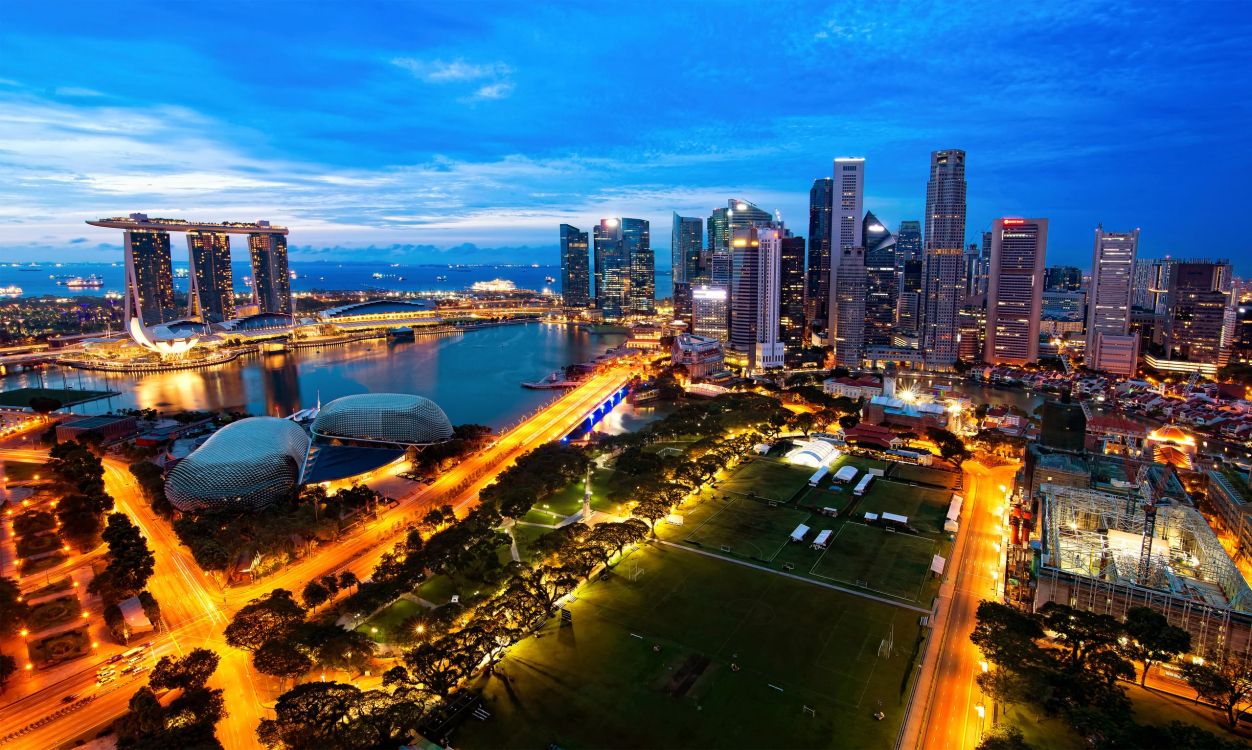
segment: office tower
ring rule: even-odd
[[[255,301],[261,312],[287,314],[292,314],[292,304],[287,252],[287,239],[284,233],[251,233],[248,238],[253,276],[253,289]],[[263,226],[267,222],[257,222]]]
[[[982,355],[986,322],[986,309],[984,305],[984,300],[980,294],[976,299],[963,305],[958,312],[958,331],[959,335],[958,354],[960,359],[967,362],[973,362],[980,361]]]
[[[922,311],[923,277],[923,261],[919,259],[912,259],[903,261],[900,276],[900,292],[897,310],[896,325],[903,333],[918,334],[920,330],[920,320]],[[899,248],[899,240],[896,247]]]
[[[650,221],[623,217],[621,222],[623,247],[627,255],[629,267],[629,278],[627,292],[627,300],[630,314],[649,315],[655,311],[655,265],[654,254],[650,246]]]
[[[1169,303],[1168,293],[1174,266],[1178,261],[1168,258],[1153,261],[1152,274],[1153,278],[1149,290],[1150,294],[1151,308],[1159,316],[1164,316],[1168,313]]]
[[[676,319],[689,321],[691,314],[691,293],[692,285],[698,282],[701,272],[701,256],[703,249],[703,219],[696,217],[683,217],[674,212],[672,222],[671,248],[673,292],[675,315]]]
[[[1232,289],[1231,266],[1227,260],[1214,261],[1173,261],[1170,266],[1163,341],[1167,358],[1201,365],[1224,366],[1229,360],[1229,343],[1233,336],[1229,330]]]
[[[926,355],[928,365],[951,366],[958,357],[958,314],[962,301],[963,256],[966,210],[965,152],[957,148],[932,152],[927,187],[925,230],[923,241],[923,291],[921,331],[921,346]]]
[[[783,366],[785,349],[780,337],[780,274],[782,227],[749,227],[734,228],[732,238],[732,279],[730,289],[730,323],[729,346],[735,357],[750,372]]]
[[[562,296],[565,307],[581,309],[589,306],[591,301],[590,290],[590,269],[588,233],[568,224],[560,224],[561,285]]]
[[[220,322],[234,317],[234,302],[233,279],[230,257],[230,240],[227,234],[196,230],[187,232],[190,266],[189,308],[191,316],[207,323]]]
[[[862,366],[865,340],[866,278],[863,224],[863,192],[865,163],[863,158],[840,157],[834,160],[834,191],[831,233],[831,267],[827,325],[829,342],[833,345],[835,365],[858,369]]]
[[[1157,261],[1153,260],[1136,258],[1133,266],[1132,279],[1132,307],[1148,310],[1153,310],[1155,306],[1155,297],[1152,291],[1152,286],[1155,281],[1156,267]]]
[[[1132,302],[1134,273],[1139,229],[1124,233],[1105,232],[1100,225],[1095,229],[1095,236],[1090,287],[1088,291],[1085,356],[1085,365],[1091,369],[1127,376],[1134,375],[1137,366],[1138,338],[1130,333],[1130,311]]]
[[[621,319],[629,307],[630,262],[624,243],[622,221],[615,218],[604,218],[593,229],[596,305],[602,312],[605,319],[614,320]]]
[[[806,318],[809,326],[825,326],[828,320],[829,288],[831,268],[831,225],[833,206],[833,178],[816,178],[810,191],[809,224],[808,243],[809,247],[808,268],[808,297],[806,305]]]
[[[912,220],[901,221],[900,226],[896,234],[896,248],[897,260],[901,265],[905,262],[915,260],[921,260],[923,252],[921,222]]]
[[[1072,266],[1055,266],[1046,268],[1044,291],[1080,291],[1082,287],[1082,270]]]
[[[721,342],[727,342],[728,298],[728,289],[701,284],[692,288],[692,333],[698,336],[714,339]]]
[[[177,318],[174,302],[171,259],[170,236],[168,232],[139,229],[127,229],[124,234],[126,249],[125,261],[126,281],[126,292],[124,308],[124,319],[129,323],[133,318],[148,326],[170,321]]]
[[[985,257],[977,243],[970,243],[964,256],[964,287],[965,301],[967,302],[986,293],[987,277],[989,262],[989,255]]]
[[[865,307],[865,345],[889,346],[891,343],[899,294],[896,255],[896,238],[870,211],[864,217],[862,230],[867,278],[867,287]]]
[[[781,329],[780,336],[784,346],[787,364],[792,365],[798,362],[805,345],[805,289],[806,285],[805,252],[805,241],[804,237],[784,236],[781,240],[780,280],[779,284],[780,310],[779,317]]]
[[[704,253],[708,258],[706,274],[710,284],[728,288],[731,279],[732,249],[730,243],[735,229],[753,226],[767,226],[773,222],[773,217],[766,211],[747,201],[739,199],[729,199],[726,208],[715,209],[709,219],[707,229],[708,243]]]
[[[1000,218],[993,223],[991,265],[989,279],[986,329],[983,357],[990,364],[1027,364],[1037,361],[1042,301],[1042,293],[1048,222],[1044,219]]]

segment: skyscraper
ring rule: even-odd
[[[833,346],[835,365],[851,368],[861,368],[863,360],[865,339],[866,272],[863,233],[863,193],[865,160],[861,158],[841,157],[834,160],[834,193],[831,234],[831,276],[828,309],[829,340]]]
[[[991,268],[989,278],[984,361],[993,364],[1025,364],[1037,361],[1048,223],[1047,219],[1000,218],[993,223]]]
[[[773,217],[768,212],[745,200],[739,199],[729,199],[726,208],[719,208],[714,210],[708,221],[708,244],[704,252],[709,259],[707,265],[708,280],[711,285],[729,288],[731,277],[732,254],[731,241],[734,230],[754,226],[767,226],[773,222]]]
[[[900,277],[900,292],[897,310],[896,325],[902,332],[912,334],[919,334],[922,310],[923,280],[923,261],[919,259],[911,259],[903,262]]]
[[[801,237],[792,236],[788,231],[781,240],[780,281],[780,336],[784,346],[787,363],[792,364],[798,361],[805,344],[805,239]]]
[[[292,309],[286,235],[278,233],[257,233],[249,235],[249,246],[253,276],[253,288],[254,298],[261,312],[287,314],[292,314]]]
[[[704,284],[700,284],[692,288],[692,331],[695,335],[726,342],[728,337],[727,327],[728,313],[728,289]]]
[[[1097,226],[1095,233],[1091,280],[1088,296],[1086,332],[1085,363],[1088,368],[1126,376],[1132,375],[1136,372],[1138,349],[1138,337],[1130,333],[1130,312],[1133,294],[1133,285],[1139,229],[1124,233],[1110,233]]]
[[[831,269],[831,225],[833,206],[833,178],[826,177],[815,179],[810,192],[809,224],[808,243],[809,247],[808,266],[808,296],[806,310],[807,323],[811,326],[816,325],[825,326],[828,320],[829,288]]]
[[[190,263],[189,276],[190,280],[189,299],[190,315],[208,323],[220,322],[234,317],[234,302],[233,277],[230,259],[230,242],[228,234],[202,231],[188,231],[187,236]]]
[[[913,220],[902,220],[896,235],[896,242],[897,260],[900,265],[907,261],[914,260],[921,260],[923,249],[921,222]]]
[[[647,315],[655,311],[655,265],[654,254],[650,246],[650,222],[642,219],[623,218],[621,222],[623,244],[629,260],[629,270],[628,302],[630,312],[634,314]]]
[[[126,253],[125,257],[126,273],[125,320],[129,321],[134,318],[149,326],[174,320],[177,316],[174,304],[171,259],[170,236],[168,232],[139,229],[126,229],[125,236]]]
[[[1231,309],[1232,285],[1231,266],[1227,260],[1212,261],[1173,261],[1170,265],[1164,329],[1164,345],[1168,360],[1179,360],[1199,365],[1224,366],[1229,360],[1229,344],[1233,337],[1232,320],[1228,314]]]
[[[747,226],[734,229],[732,239],[732,281],[730,291],[730,325],[729,348],[750,372],[783,366],[785,349],[780,336],[780,286],[781,247],[784,230],[780,227]]]
[[[865,249],[865,262],[867,277],[867,287],[865,307],[865,341],[867,345],[890,346],[892,339],[892,330],[895,326],[899,293],[896,257],[896,238],[877,218],[872,212],[867,212],[863,220],[862,236]]]
[[[1082,270],[1072,266],[1054,266],[1046,269],[1045,274],[1045,291],[1080,291],[1082,287]]]
[[[560,224],[561,288],[564,307],[578,309],[587,308],[591,303],[590,288],[590,266],[588,233],[568,224]]]
[[[958,357],[958,312],[962,302],[963,256],[966,210],[965,152],[957,148],[932,152],[927,190],[924,249],[921,343],[929,364],[944,366],[952,365]]]
[[[622,221],[615,218],[604,218],[593,228],[596,304],[606,319],[614,320],[622,318],[629,305],[630,264],[623,240]]]
[[[698,282],[701,274],[701,256],[703,248],[703,219],[696,217],[683,217],[674,212],[673,217],[671,244],[673,295],[676,319],[689,320],[691,313],[691,293],[692,285]]]

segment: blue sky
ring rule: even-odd
[[[558,223],[590,226],[603,215],[650,218],[659,260],[667,255],[670,211],[702,217],[734,195],[778,211],[801,234],[807,230],[807,189],[840,155],[866,156],[866,206],[890,225],[922,215],[928,153],[949,146],[968,150],[970,239],[1000,214],[1050,217],[1049,263],[1090,264],[1092,228],[1142,228],[1141,255],[1229,255],[1244,274],[1252,273],[1245,219],[1252,196],[1252,14],[1243,3],[1115,5],[1079,3],[724,3],[671,1],[659,4],[321,3],[5,3],[0,17],[0,259],[114,260],[120,237],[82,225],[84,219],[133,211],[206,220],[266,218],[292,226],[291,243],[300,257],[421,262],[495,260],[554,262]]]

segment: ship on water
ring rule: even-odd
[[[22,288],[15,285],[7,285],[9,286],[0,287],[0,297],[17,297],[23,294]]]
[[[92,289],[101,288],[105,285],[102,278],[94,273],[86,277],[78,276],[60,279],[56,282],[71,289]]]

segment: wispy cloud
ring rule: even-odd
[[[482,86],[475,91],[472,98],[483,100],[493,100],[506,98],[513,92],[514,84],[510,82],[505,81]]]
[[[471,63],[461,59],[449,61],[437,60],[426,61],[411,57],[395,57],[389,62],[393,65],[407,71],[420,80],[432,83],[440,83],[470,81],[507,76],[512,72],[511,67],[501,62],[485,63]]]

